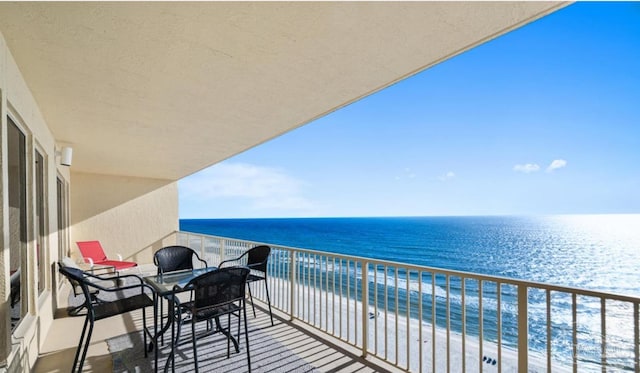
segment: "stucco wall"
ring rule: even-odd
[[[53,321],[56,296],[65,296],[56,294],[55,264],[58,260],[58,235],[56,178],[60,176],[70,186],[70,246],[72,253],[77,255],[76,240],[100,240],[109,256],[120,253],[126,258],[142,263],[151,263],[153,251],[166,244],[165,238],[178,229],[178,211],[177,182],[166,180],[79,173],[73,173],[73,167],[59,166],[55,148],[63,144],[74,147],[63,139],[56,139],[46,123],[3,38],[0,33],[0,131],[0,220],[2,225],[0,263],[0,371],[29,371],[39,353],[39,349]],[[43,155],[45,162],[45,203],[47,235],[44,244],[45,264],[47,268],[45,291],[38,295],[35,232],[34,190],[34,176],[27,176],[27,201],[28,235],[27,252],[31,254],[22,266],[28,273],[22,285],[29,288],[28,298],[29,313],[12,333],[10,324],[9,289],[9,275],[10,209],[8,204],[7,125],[7,114],[11,116],[26,136],[27,162],[27,174],[33,175],[33,153],[35,149]]]
[[[7,113],[6,90],[6,56],[7,52],[4,38],[0,34],[0,172],[0,222],[2,225],[0,239],[0,337],[0,356],[0,366],[7,360],[9,339],[7,334],[10,326],[7,316],[10,317],[9,300],[10,285],[9,280],[9,267],[10,253],[8,249],[10,240],[9,232],[6,228],[9,223],[8,198],[9,193],[8,189],[7,178],[8,171],[7,166],[7,147],[4,140],[7,136],[7,121],[6,117]]]
[[[71,241],[72,257],[81,258],[76,243],[78,241],[99,240],[108,257],[115,258],[119,252],[125,259],[142,263],[152,263],[152,252],[161,246],[160,240],[178,230],[178,198],[177,183],[169,180],[151,179],[72,172],[71,199]]]
[[[2,229],[0,240],[2,251],[0,259],[0,371],[3,363],[13,366],[29,367],[34,363],[38,353],[38,341],[42,340],[53,320],[53,313],[51,300],[53,291],[52,271],[53,263],[58,259],[52,255],[57,254],[56,178],[58,174],[67,181],[69,177],[68,168],[56,165],[55,147],[56,142],[43,117],[6,44],[4,37],[0,34],[0,122],[2,126],[0,146],[1,151],[0,164],[0,186],[2,201],[0,205]],[[12,339],[10,319],[8,272],[10,266],[9,259],[10,209],[8,203],[8,171],[6,141],[7,117],[9,114],[26,136],[28,172],[32,172],[33,152],[36,148],[43,156],[45,161],[45,219],[47,236],[43,242],[44,264],[47,268],[44,293],[38,294],[37,286],[37,272],[35,255],[31,255],[21,266],[28,269],[27,284],[22,284],[30,289],[27,301],[29,305],[29,313],[13,332],[17,339]],[[27,252],[35,253],[34,212],[28,212],[28,237]],[[27,176],[27,198],[33,198],[34,193],[33,178]],[[33,208],[33,203],[28,201],[28,208]]]

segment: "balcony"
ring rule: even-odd
[[[314,368],[318,371],[370,371],[455,372],[600,371],[639,370],[639,312],[640,298],[525,281],[307,250],[272,245],[269,267],[269,287],[277,325],[271,327],[263,304],[256,319],[250,317],[251,352],[255,360],[255,371],[287,371]],[[73,360],[76,338],[59,339],[70,330],[77,330],[82,319],[66,317],[55,320],[36,367],[36,372],[55,371]],[[117,320],[99,322],[86,365],[96,372],[111,371],[112,358],[106,343],[141,327],[141,315],[134,313]],[[210,263],[218,263],[226,258],[234,257],[258,243],[177,231],[174,241],[194,249]],[[273,353],[274,340],[283,347],[277,360],[260,367],[260,356],[268,356]],[[254,298],[267,301],[258,283],[254,288]],[[229,364],[243,364],[244,354],[235,354]],[[227,364],[224,356],[220,354],[216,364]],[[145,363],[150,370],[151,358]]]
[[[304,372],[313,370],[324,372],[394,372],[399,370],[380,362],[374,362],[361,358],[358,350],[327,336],[320,336],[303,323],[288,321],[287,316],[274,310],[275,326],[271,326],[268,312],[264,303],[256,302],[256,318],[248,311],[252,366],[254,372],[288,372],[295,371]],[[141,312],[133,312],[120,317],[115,317],[97,322],[92,341],[84,367],[85,372],[104,373],[133,371],[135,365],[143,372],[153,372],[153,356],[144,359],[141,349],[133,349],[132,345],[141,341],[139,333],[131,334],[142,329]],[[41,354],[34,369],[35,373],[70,372],[80,331],[84,317],[64,317],[60,315],[54,322],[51,330],[44,343]],[[200,351],[199,355],[201,371],[213,371],[206,366],[215,366],[218,371],[246,371],[246,357],[243,343],[239,354],[232,353],[230,359],[226,360],[226,343],[215,335],[201,341],[203,349],[209,349],[208,344],[214,342],[220,344],[220,348],[211,348],[212,355]],[[193,371],[193,360],[182,358],[179,353],[176,362],[176,371]],[[166,344],[160,356],[160,368],[165,364],[167,349]],[[192,346],[187,343],[180,348],[189,355]],[[277,359],[272,358],[275,349],[277,353]],[[115,346],[115,353],[109,350],[111,346]],[[191,333],[186,329],[184,336]]]

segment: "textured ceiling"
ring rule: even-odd
[[[295,128],[483,42],[558,9],[567,3],[533,2],[101,2],[0,2],[0,29],[56,140],[74,146],[73,171],[148,177],[176,180]]]

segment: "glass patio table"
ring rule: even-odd
[[[191,289],[185,287],[192,279],[208,272],[214,271],[218,267],[208,267],[189,270],[177,271],[143,277],[143,281],[152,287],[154,291],[154,336],[149,345],[149,349],[155,349],[154,354],[154,371],[158,372],[158,340],[172,326],[171,343],[171,351],[164,367],[164,372],[168,372],[169,364],[172,361],[172,370],[175,370],[174,358],[175,352],[175,348],[179,335],[175,335],[175,328],[172,327],[175,320],[176,305],[180,301],[176,299],[179,293],[191,291]],[[167,322],[158,329],[160,324],[162,324],[162,315],[158,315],[158,306],[164,297],[169,303]],[[240,351],[238,343],[233,336],[222,328],[218,319],[216,317],[216,328],[229,337],[234,345],[236,352]]]

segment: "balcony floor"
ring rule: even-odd
[[[287,372],[293,370],[303,372],[312,370],[320,372],[401,372],[383,362],[360,358],[360,351],[327,335],[321,334],[298,321],[290,322],[286,315],[274,311],[274,326],[270,326],[269,315],[258,301],[256,304],[257,318],[253,317],[249,303],[248,309],[250,348],[252,359],[252,371],[257,372]],[[65,310],[60,310],[42,347],[41,352],[34,369],[35,373],[70,372],[84,317],[67,317]],[[83,372],[110,373],[114,371],[112,355],[109,351],[107,340],[141,329],[142,323],[142,313],[138,311],[96,322]],[[201,371],[228,371],[230,366],[223,367],[226,362],[225,350],[221,350],[211,358],[199,355]],[[246,357],[242,341],[240,354],[232,354],[230,359],[238,362],[233,370],[246,370]],[[274,340],[282,345],[278,359],[267,364],[260,360],[260,356],[268,356],[274,350]],[[182,371],[192,371],[192,361],[178,357],[176,361],[177,366],[182,365]],[[138,368],[140,372],[152,371],[153,358],[151,353],[142,366]],[[186,343],[180,349],[191,350],[191,345]],[[188,325],[181,335],[190,335]],[[152,321],[150,309],[147,315],[150,326]],[[117,373],[127,371],[126,369],[116,369]],[[206,348],[206,339],[200,342]]]

